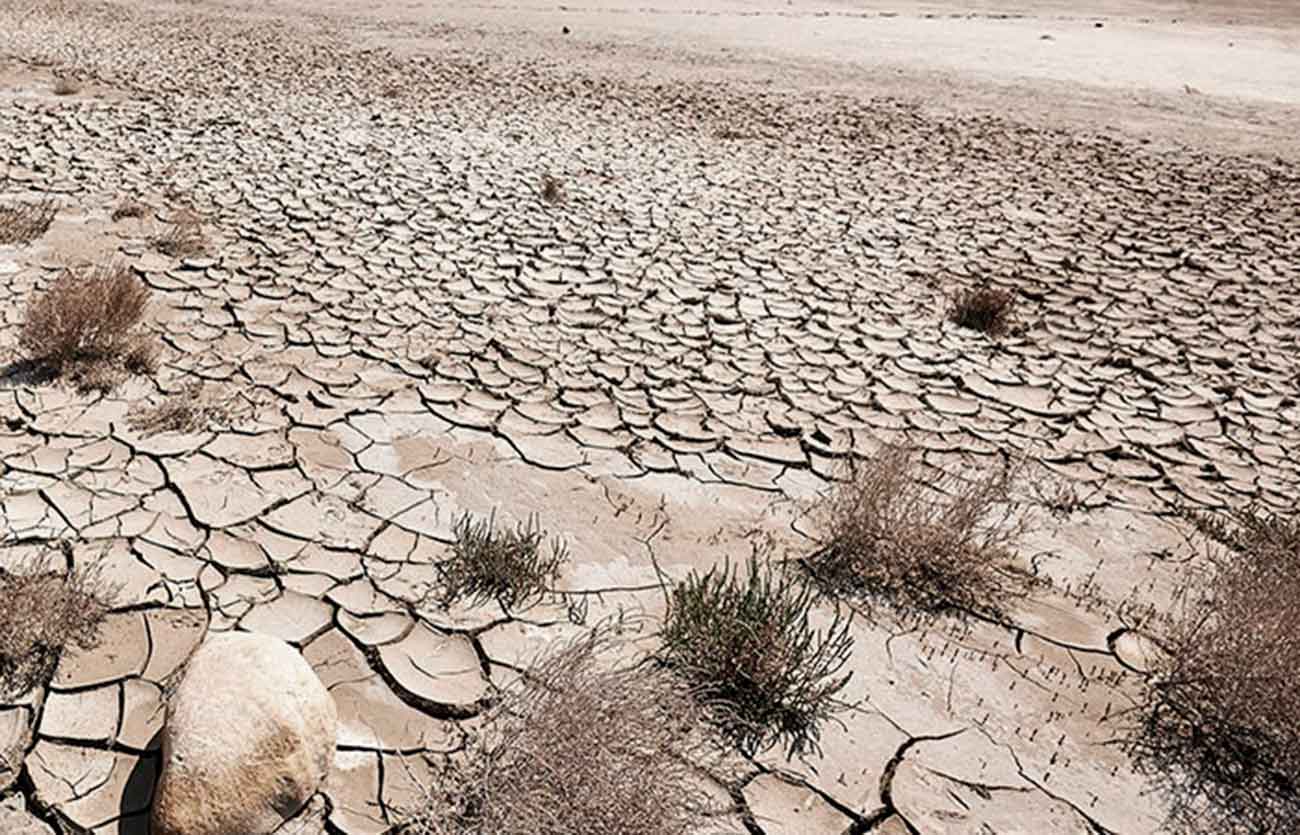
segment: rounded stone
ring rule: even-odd
[[[152,811],[152,835],[267,835],[296,813],[322,785],[334,757],[337,721],[335,702],[306,661],[287,643],[269,636],[245,633],[211,634],[189,660],[167,706],[162,741],[163,767]]]

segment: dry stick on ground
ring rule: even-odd
[[[696,699],[678,678],[649,662],[618,662],[617,629],[606,622],[562,649],[533,663],[489,715],[480,737],[448,768],[439,785],[430,786],[421,808],[412,810],[400,831],[406,835],[691,835],[700,832],[712,812],[698,770],[722,756]]]
[[[57,212],[57,205],[53,199],[47,199],[32,203],[19,203],[0,207],[0,245],[26,244],[44,235],[52,223]]]
[[[0,701],[9,701],[35,686],[47,681],[65,647],[89,648],[94,644],[99,626],[109,609],[113,592],[95,569],[73,569],[68,548],[61,559],[48,552],[11,560],[0,557]]]
[[[948,313],[950,319],[959,326],[976,330],[991,336],[1000,336],[1009,330],[1015,309],[1015,296],[1011,291],[989,287],[980,287],[960,292],[952,301]]]
[[[841,479],[814,512],[822,536],[818,550],[804,562],[822,588],[832,593],[885,601],[899,608],[930,613],[953,609],[994,614],[1006,599],[1023,588],[1029,578],[1010,569],[1011,550],[1025,530],[1025,521],[1014,516],[1013,489],[1019,468],[1005,463],[972,477],[943,473],[923,478],[920,457],[906,448],[886,446],[871,460],[849,459]]]
[[[50,287],[30,301],[18,344],[27,360],[48,374],[66,376],[83,389],[109,389],[128,373],[152,373],[156,363],[155,345],[142,324],[149,298],[149,289],[123,265],[111,264],[88,269],[68,270],[58,277]]]
[[[838,607],[825,631],[813,628],[809,617],[820,596],[805,575],[772,566],[755,554],[743,571],[726,565],[690,575],[673,588],[662,634],[662,658],[713,710],[713,717],[744,754],[750,755],[782,743],[790,756],[817,749],[821,725],[842,707],[835,697],[850,680],[851,673],[842,673],[851,653],[850,619],[841,617]]]
[[[1300,664],[1300,520],[1249,509],[1220,516],[1192,516],[1199,530],[1225,550],[1211,553],[1211,576],[1189,580],[1172,626],[1159,640],[1166,653],[1136,711],[1127,744],[1136,761],[1171,801],[1170,832],[1193,834],[1205,832],[1247,835],[1290,832],[1300,817],[1300,693],[1295,680]]]

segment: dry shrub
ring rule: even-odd
[[[147,216],[149,212],[149,208],[141,202],[132,198],[123,198],[112,211],[110,217],[115,222],[125,219],[141,219]]]
[[[949,312],[949,318],[959,326],[976,330],[991,336],[999,336],[1007,332],[1010,328],[1015,307],[1015,294],[1007,290],[990,287],[980,287],[960,292],[952,301]]]
[[[30,362],[54,375],[66,375],[82,389],[109,389],[128,373],[151,373],[156,362],[153,344],[141,325],[149,298],[149,289],[123,265],[114,264],[87,269],[66,271],[30,303],[19,339],[20,348]]]
[[[98,629],[111,604],[112,591],[94,569],[71,570],[70,549],[66,549],[62,561],[48,553],[8,560],[0,551],[0,702],[15,697],[49,680],[64,648],[69,646],[85,649],[94,646]]]
[[[214,424],[224,424],[230,421],[230,410],[225,404],[214,402],[205,391],[202,383],[194,383],[186,386],[159,404],[136,409],[128,417],[128,425],[133,429],[146,435],[168,432],[201,432]]]
[[[752,556],[744,573],[727,565],[701,574],[693,572],[672,590],[662,635],[664,663],[684,678],[713,711],[713,717],[744,754],[752,754],[782,742],[792,756],[817,747],[821,725],[841,708],[835,696],[847,683],[852,673],[841,674],[853,649],[848,620],[836,612],[827,630],[814,629],[809,616],[820,595],[804,575],[772,567]]]
[[[0,245],[19,245],[28,243],[41,237],[49,228],[57,213],[57,203],[52,199],[45,199],[34,203],[19,203],[0,207]]]
[[[698,702],[678,678],[648,661],[614,663],[616,632],[606,623],[556,653],[535,662],[489,714],[482,733],[450,768],[439,785],[428,788],[422,809],[413,810],[400,832],[412,835],[682,835],[698,833],[709,811],[697,768],[718,758],[718,746],[708,733]]]
[[[565,202],[566,196],[563,186],[560,180],[549,174],[543,175],[540,193],[544,201],[551,204],[559,204]]]
[[[443,602],[449,604],[464,600],[476,603],[495,601],[507,609],[524,605],[544,594],[556,580],[563,565],[568,559],[567,545],[554,538],[546,549],[547,532],[541,529],[535,516],[513,528],[497,529],[494,514],[478,522],[468,513],[457,519],[453,529],[454,540],[451,557],[438,565],[444,580]]]
[[[1016,518],[1013,491],[1019,467],[1004,463],[974,476],[940,473],[923,479],[919,457],[909,449],[887,445],[870,461],[849,460],[843,478],[815,511],[822,534],[818,550],[804,562],[822,587],[833,593],[881,600],[901,608],[932,613],[951,609],[995,613],[1006,599],[1024,586],[1030,578],[1010,567],[1011,550],[1025,530],[1024,517]]]
[[[1300,815],[1300,692],[1296,677],[1300,660],[1300,520],[1247,510],[1216,517],[1196,516],[1197,528],[1224,548],[1213,553],[1209,581],[1189,581],[1171,626],[1159,641],[1166,652],[1137,711],[1127,744],[1137,761],[1171,800],[1170,831],[1180,833],[1216,832],[1226,835],[1293,832]]]
[[[193,257],[203,254],[207,248],[207,240],[202,228],[201,219],[192,212],[186,211],[177,213],[171,226],[167,231],[151,238],[151,243],[157,251],[170,257]]]
[[[80,83],[73,79],[68,77],[60,77],[55,80],[52,90],[56,96],[64,96],[73,95],[79,93],[82,88]]]

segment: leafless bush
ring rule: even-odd
[[[57,214],[57,205],[53,199],[48,198],[34,203],[18,203],[0,206],[0,245],[26,244],[41,237],[49,228]]]
[[[822,533],[818,549],[805,563],[823,589],[842,595],[863,595],[924,612],[947,610],[994,611],[1029,579],[1009,566],[1010,551],[1025,529],[1024,517],[1016,518],[1012,492],[1018,468],[1006,463],[974,476],[940,473],[922,479],[918,457],[908,449],[886,446],[870,461],[850,460],[840,481],[815,512]]]
[[[834,696],[848,683],[851,673],[841,674],[853,649],[848,620],[836,613],[825,631],[814,628],[809,619],[819,595],[806,576],[777,568],[752,557],[745,572],[726,566],[692,574],[672,589],[669,608],[661,636],[664,663],[690,683],[695,693],[712,707],[714,718],[744,754],[752,754],[781,742],[792,755],[816,748],[821,725],[841,708]]]
[[[1227,835],[1293,832],[1300,815],[1300,691],[1295,680],[1300,661],[1300,520],[1247,510],[1220,516],[1194,516],[1198,529],[1225,549],[1212,552],[1210,577],[1190,580],[1161,645],[1166,652],[1136,712],[1128,743],[1131,752],[1171,801],[1170,831],[1181,833],[1215,832]]]
[[[445,582],[443,601],[448,604],[467,599],[477,603],[496,601],[508,609],[523,605],[545,593],[558,577],[561,568],[568,558],[567,546],[560,540],[554,538],[546,549],[547,532],[541,529],[535,516],[513,528],[496,528],[495,515],[479,521],[467,514],[457,520],[453,531],[455,539],[451,557],[438,565]]]
[[[614,633],[605,625],[562,650],[532,664],[516,687],[491,711],[482,734],[436,786],[428,787],[423,807],[413,810],[401,831],[407,835],[684,835],[699,832],[709,810],[696,768],[719,754],[696,700],[677,677],[646,661],[615,663]]]
[[[1015,295],[1010,291],[989,287],[980,287],[962,291],[953,299],[949,312],[949,318],[959,326],[976,330],[992,336],[998,336],[1007,332],[1010,327],[1015,307]]]
[[[212,400],[200,382],[186,386],[157,405],[135,409],[128,417],[128,425],[135,430],[147,435],[165,432],[200,432],[215,423],[227,423],[231,417],[227,405]]]
[[[207,240],[202,228],[201,219],[194,212],[177,212],[173,223],[167,231],[151,238],[151,243],[158,252],[171,257],[193,257],[203,254],[207,248]]]
[[[94,569],[70,569],[66,554],[62,560],[49,553],[8,560],[0,550],[0,700],[12,698],[49,679],[65,646],[88,648],[94,645],[98,629],[111,604],[112,590]]]
[[[30,302],[19,339],[20,348],[29,361],[55,375],[67,375],[82,388],[106,388],[128,373],[148,373],[153,370],[155,359],[153,345],[141,326],[149,298],[149,289],[124,266],[115,264],[84,270],[68,270],[58,277],[50,287]]]

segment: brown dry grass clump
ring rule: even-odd
[[[991,336],[999,336],[1007,332],[1010,328],[1015,307],[1015,295],[1011,291],[989,287],[981,287],[962,291],[953,299],[949,311],[949,318],[959,326],[976,330]]]
[[[428,787],[423,807],[413,811],[400,831],[408,835],[691,835],[700,832],[710,810],[695,767],[718,757],[716,741],[710,738],[696,699],[675,676],[646,661],[614,663],[614,633],[606,624],[560,651],[533,663],[516,686],[491,711],[482,733],[447,771],[440,785]]]
[[[152,373],[156,361],[153,343],[141,326],[149,298],[149,289],[124,266],[116,264],[91,268],[65,271],[42,293],[30,302],[19,339],[20,349],[30,362],[50,374],[66,376],[83,389],[110,389],[129,373]]]
[[[809,618],[819,596],[805,575],[772,567],[753,556],[744,572],[725,566],[701,573],[693,572],[672,590],[662,636],[664,662],[691,685],[694,692],[712,708],[714,718],[744,754],[751,755],[781,742],[791,756],[817,747],[821,725],[842,707],[835,698],[848,682],[852,673],[841,674],[853,649],[848,620],[836,612],[825,630],[813,628]]]
[[[53,199],[46,199],[33,203],[22,203],[0,206],[0,245],[17,245],[26,244],[39,238],[48,230],[57,213],[57,205]]]
[[[1012,492],[1018,469],[1005,463],[973,476],[940,473],[924,475],[918,455],[903,447],[887,446],[868,461],[850,460],[842,479],[815,512],[822,534],[818,550],[804,562],[820,585],[831,593],[877,599],[914,611],[935,612],[952,609],[979,612],[996,612],[1005,600],[1023,586],[1029,578],[1010,567],[1011,550],[1025,530],[1024,517],[1016,518]]]
[[[141,219],[147,216],[149,212],[148,206],[132,198],[123,198],[112,211],[110,217],[115,222],[125,219]]]
[[[559,204],[565,202],[566,194],[563,185],[559,179],[549,174],[543,175],[540,191],[541,196],[544,201],[553,205]]]
[[[1168,830],[1178,833],[1216,832],[1226,835],[1291,832],[1300,817],[1300,690],[1296,679],[1300,658],[1300,520],[1247,510],[1217,517],[1195,517],[1198,529],[1225,549],[1213,554],[1210,578],[1189,582],[1176,618],[1160,642],[1166,653],[1138,710],[1129,743],[1130,751],[1172,802]]]
[[[494,514],[477,522],[469,513],[457,519],[453,530],[454,540],[451,557],[438,564],[444,583],[442,599],[446,605],[465,600],[475,603],[495,601],[507,610],[527,604],[545,594],[556,580],[568,556],[567,546],[559,539],[552,539],[547,549],[547,532],[541,529],[535,516],[511,528],[497,528]]]
[[[168,432],[194,432],[203,431],[215,423],[224,424],[230,421],[230,410],[225,404],[214,402],[205,391],[202,383],[194,383],[186,386],[159,404],[136,409],[128,417],[128,425],[133,429],[146,435]]]
[[[182,258],[202,255],[207,250],[207,240],[202,228],[201,219],[194,213],[186,211],[177,213],[171,226],[167,231],[151,237],[151,243],[156,250],[162,254],[172,257]]]
[[[69,550],[64,553],[64,565],[49,553],[9,560],[0,556],[0,701],[15,697],[48,680],[65,647],[88,648],[94,646],[99,626],[110,608],[112,592],[95,570],[70,570]]]
[[[56,96],[64,96],[73,95],[79,93],[82,88],[80,83],[73,79],[68,77],[60,77],[55,80],[52,90]]]

